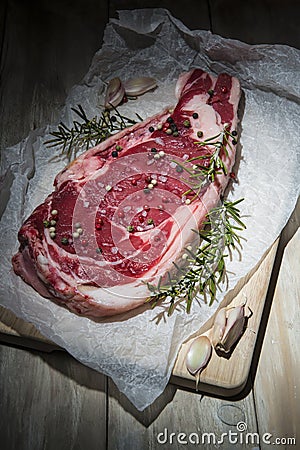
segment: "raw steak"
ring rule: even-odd
[[[194,242],[195,233],[191,230],[201,226],[208,211],[216,205],[228,182],[229,176],[235,157],[235,145],[228,146],[228,156],[222,150],[220,154],[227,168],[227,174],[216,175],[214,182],[206,183],[196,198],[194,192],[184,194],[190,187],[186,170],[182,171],[182,165],[192,166],[188,159],[213,152],[211,147],[201,147],[197,143],[218,134],[226,129],[235,130],[237,123],[237,110],[240,94],[239,80],[226,74],[221,74],[216,78],[198,68],[180,76],[176,86],[177,105],[172,112],[168,110],[121,132],[83,154],[56,176],[54,192],[38,207],[26,221],[19,232],[20,250],[13,258],[14,271],[43,296],[55,300],[78,314],[96,317],[113,315],[133,309],[144,303],[150,294],[146,282],[156,283],[174,268],[173,262],[181,259],[186,246]],[[209,159],[204,159],[201,164],[209,164]]]

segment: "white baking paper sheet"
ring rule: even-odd
[[[294,208],[299,193],[300,91],[300,51],[287,46],[277,45],[263,45],[251,46],[237,41],[225,39],[205,31],[190,31],[164,9],[121,11],[118,20],[111,20],[106,28],[103,46],[95,55],[90,68],[81,84],[72,88],[61,118],[71,124],[71,107],[80,103],[91,117],[99,113],[103,95],[104,83],[116,75],[124,79],[134,75],[150,75],[158,80],[158,89],[124,105],[122,112],[132,117],[137,111],[144,119],[175,103],[174,91],[176,79],[181,72],[197,66],[214,74],[225,71],[239,78],[243,89],[245,105],[241,133],[242,157],[238,173],[239,183],[234,185],[233,199],[246,198],[241,207],[247,225],[242,260],[234,259],[229,265],[229,290],[255,266],[280,233]],[[170,317],[156,324],[155,317],[163,310],[159,307],[137,315],[133,315],[122,321],[108,320],[98,323],[86,318],[79,317],[43,298],[13,273],[10,258],[18,251],[17,232],[23,221],[51,190],[54,177],[66,162],[61,161],[49,163],[53,150],[44,147],[50,128],[30,132],[27,139],[2,153],[2,182],[1,205],[4,212],[1,222],[0,237],[1,241],[0,292],[1,304],[10,309],[18,316],[32,323],[47,337],[64,348],[81,362],[111,377],[119,388],[139,410],[143,410],[161,394],[168,382],[181,343],[204,324],[217,308],[217,302],[212,306],[194,304],[191,315],[179,310]],[[225,293],[219,293],[218,302],[222,300]]]

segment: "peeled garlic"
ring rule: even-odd
[[[106,90],[105,101],[105,108],[112,108],[112,106],[116,107],[117,106],[121,103],[124,97],[125,93],[124,87],[120,79],[121,78],[116,77],[112,79],[111,79],[108,85]]]
[[[198,385],[200,374],[207,365],[210,359],[212,352],[212,347],[209,339],[205,336],[201,336],[194,339],[190,347],[186,357],[186,366],[189,372],[196,377],[196,391]]]
[[[124,88],[127,96],[137,96],[141,95],[150,90],[154,89],[157,85],[156,81],[154,78],[148,77],[135,77],[137,78],[132,78],[127,80],[124,84]]]
[[[244,330],[245,322],[246,318],[245,313],[245,304],[229,309],[226,315],[226,325],[224,330],[219,340],[215,339],[214,333],[216,333],[219,326],[218,324],[214,324],[213,328],[214,346],[216,350],[225,353],[229,353],[234,345],[238,340],[242,334]],[[225,311],[227,309],[223,308]],[[216,320],[218,316],[217,314]]]

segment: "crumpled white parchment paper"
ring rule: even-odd
[[[300,54],[299,50],[280,45],[265,45],[251,46],[237,41],[225,39],[205,31],[190,31],[164,9],[121,11],[118,20],[111,20],[106,29],[103,46],[95,55],[90,68],[82,83],[71,90],[62,115],[64,122],[71,123],[71,107],[80,103],[91,117],[97,114],[103,98],[104,82],[115,76],[125,79],[135,75],[148,75],[156,78],[159,85],[157,90],[125,105],[121,111],[133,117],[135,112],[145,117],[155,114],[167,106],[176,103],[174,92],[175,82],[180,73],[195,66],[216,74],[225,71],[240,79],[245,98],[245,105],[241,135],[242,155],[238,176],[239,182],[230,198],[246,197],[240,208],[246,217],[247,230],[242,234],[245,238],[242,262],[236,258],[228,267],[230,271],[229,290],[254,267],[282,230],[295,205],[299,191],[299,150]],[[190,315],[179,311],[157,325],[154,319],[161,309],[150,310],[121,322],[110,320],[97,323],[87,318],[78,317],[39,295],[14,274],[11,265],[11,257],[18,250],[17,233],[23,221],[51,190],[54,177],[65,162],[48,163],[54,151],[42,145],[50,129],[31,132],[27,139],[3,153],[1,170],[2,176],[1,207],[5,209],[1,222],[0,237],[1,241],[0,294],[1,304],[11,309],[15,314],[32,323],[47,337],[64,348],[81,362],[111,377],[119,388],[139,410],[143,410],[162,393],[168,381],[181,343],[207,320],[217,308],[217,302],[211,307],[195,304]],[[220,293],[217,299],[221,301],[225,293]]]

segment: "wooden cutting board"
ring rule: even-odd
[[[231,396],[240,392],[245,386],[249,373],[257,336],[262,316],[271,275],[274,264],[279,238],[264,256],[259,264],[243,279],[232,293],[224,301],[227,305],[234,306],[245,302],[247,298],[247,306],[252,310],[252,315],[248,322],[246,330],[229,359],[219,357],[214,353],[208,366],[202,373],[199,385],[199,391],[211,393],[218,395]],[[17,317],[7,309],[0,307],[0,341],[44,351],[64,350],[40,334],[34,326]],[[192,336],[180,349],[171,380],[172,383],[180,386],[195,389],[195,379],[187,371],[185,367],[185,356],[191,341]],[[212,324],[212,318],[199,331],[196,335],[208,334]]]
[[[260,262],[245,279],[241,280],[239,284],[232,293],[225,298],[222,305],[232,307],[246,303],[246,313],[249,318],[244,332],[233,351],[229,357],[220,357],[213,350],[211,359],[208,365],[202,372],[198,386],[199,391],[227,397],[239,394],[243,389],[247,383],[261,321],[264,312],[265,304],[270,284],[271,275],[276,257],[279,239],[276,241],[264,256]],[[188,373],[185,363],[185,358],[192,341],[195,336],[204,335],[209,336],[212,327],[214,315],[199,331],[186,342],[181,347],[173,372],[172,382],[181,386],[195,389],[195,378]]]

